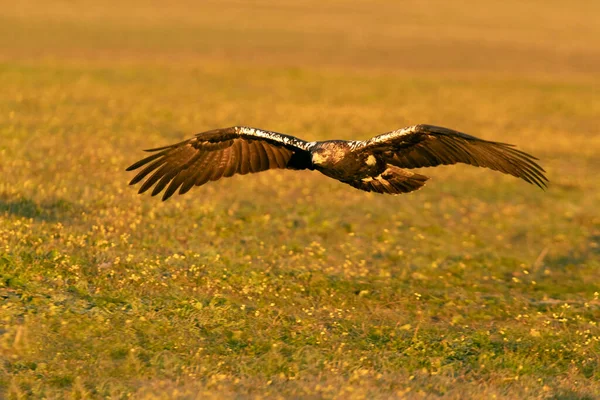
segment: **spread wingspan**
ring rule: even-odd
[[[153,197],[164,190],[163,200],[169,199],[176,191],[183,195],[193,187],[236,174],[246,174],[278,168],[293,169],[316,169],[324,174],[361,190],[392,194],[404,193],[416,190],[423,186],[428,177],[402,169],[409,169],[461,163],[493,169],[522,179],[543,189],[548,185],[544,169],[536,162],[536,158],[505,143],[487,141],[450,129],[429,125],[416,125],[377,136],[365,141],[348,141],[336,140],[321,142],[307,142],[292,136],[243,126],[219,129],[197,134],[194,138],[169,146],[147,150],[155,153],[129,166],[128,170],[141,169],[131,181],[132,185],[143,181],[138,193],[142,193],[152,188]]]

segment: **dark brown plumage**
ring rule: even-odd
[[[341,141],[307,142],[292,136],[241,126],[214,130],[198,134],[193,138],[173,145],[147,150],[156,153],[131,165],[127,170],[143,169],[130,181],[132,185],[144,180],[138,193],[142,193],[153,187],[152,196],[164,191],[163,200],[167,199],[177,191],[182,194],[197,186],[226,177],[277,168],[317,170],[326,175],[359,189],[381,193],[398,194],[416,190],[424,185],[428,177],[405,170],[408,169],[462,163],[493,169],[522,179],[545,189],[547,182],[543,168],[535,162],[536,158],[515,148],[509,144],[487,141],[449,129],[430,125],[416,125],[380,135],[365,141]]]

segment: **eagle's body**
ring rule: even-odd
[[[169,146],[148,150],[156,153],[133,164],[128,170],[144,167],[129,183],[134,184],[148,177],[140,188],[140,194],[154,185],[152,195],[156,195],[167,187],[162,200],[168,199],[177,189],[181,195],[196,186],[236,174],[244,174],[276,168],[317,170],[325,175],[362,190],[381,193],[398,194],[416,190],[423,186],[428,177],[406,170],[415,168],[462,163],[489,168],[518,177],[543,189],[547,182],[543,168],[535,162],[536,158],[507,144],[482,140],[450,129],[427,125],[417,125],[380,135],[365,141],[352,141],[336,140],[317,142],[307,142],[292,136],[241,126],[214,130],[198,134],[194,138]]]
[[[368,162],[369,154],[353,151],[350,142],[338,140],[318,142],[311,148],[311,158],[313,167],[325,175],[341,181],[370,176],[377,171],[376,162]],[[375,160],[371,154],[371,160]]]

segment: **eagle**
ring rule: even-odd
[[[414,191],[421,188],[429,178],[410,169],[462,163],[491,169],[520,178],[543,189],[548,185],[544,169],[536,162],[537,158],[505,143],[484,140],[450,129],[432,125],[418,124],[382,134],[364,141],[333,140],[308,142],[293,136],[245,126],[237,126],[212,130],[197,134],[192,138],[172,145],[146,150],[155,153],[127,167],[128,171],[141,169],[130,182],[131,186],[144,180],[138,192],[143,193],[153,187],[152,197],[164,191],[162,201],[167,200],[177,191],[181,194],[187,193],[192,187],[238,174],[242,175],[273,169],[316,170],[327,176],[364,191],[396,195]]]

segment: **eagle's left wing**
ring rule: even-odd
[[[415,168],[462,163],[493,169],[522,179],[543,189],[547,186],[547,179],[544,174],[544,169],[536,162],[537,158],[514,148],[513,145],[483,140],[451,129],[429,125],[415,125],[380,135],[368,140],[360,142],[354,142],[355,151],[367,151],[382,159],[387,163],[402,168]]]

